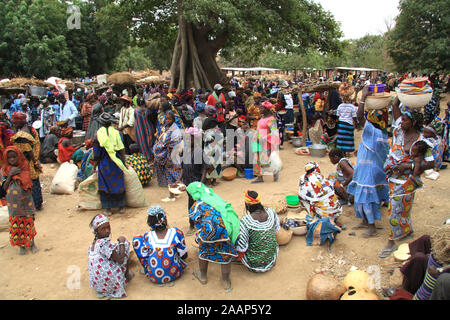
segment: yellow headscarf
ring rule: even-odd
[[[126,168],[122,161],[116,156],[116,152],[124,149],[124,147],[119,131],[112,126],[107,127],[101,127],[97,132],[97,138],[101,147],[105,148],[112,161],[119,167],[122,171],[127,172]]]

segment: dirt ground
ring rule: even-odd
[[[198,251],[192,245],[193,237],[186,237],[189,249],[188,265],[181,278],[176,281],[172,287],[160,287],[151,283],[140,273],[136,256],[132,253],[132,269],[136,276],[126,288],[127,299],[150,300],[208,300],[212,299],[227,300],[301,300],[306,299],[305,289],[308,279],[317,271],[342,279],[353,265],[364,271],[369,267],[373,270],[380,270],[381,287],[390,284],[390,270],[401,265],[391,258],[381,259],[377,256],[386,243],[389,231],[386,215],[387,208],[383,208],[382,220],[377,225],[382,227],[377,238],[365,239],[360,236],[364,231],[351,229],[359,223],[351,207],[345,205],[341,221],[348,227],[337,238],[330,255],[325,247],[306,246],[305,236],[294,236],[289,244],[281,247],[276,265],[271,271],[263,274],[254,274],[241,265],[233,264],[231,275],[233,290],[226,294],[220,284],[220,265],[210,264],[208,272],[208,285],[202,286],[191,274],[198,266]],[[57,169],[46,165],[41,181],[44,186],[44,210],[36,214],[36,243],[40,250],[37,254],[17,255],[17,249],[9,245],[8,232],[0,232],[0,299],[41,299],[45,300],[54,299],[73,300],[96,299],[96,293],[89,287],[88,264],[88,248],[94,238],[88,226],[92,217],[101,211],[77,211],[78,193],[70,196],[52,195],[48,192],[52,179]],[[243,192],[248,189],[258,191],[262,196],[263,204],[270,204],[290,194],[297,194],[299,176],[304,173],[304,165],[312,158],[296,155],[291,144],[286,144],[280,154],[284,164],[279,181],[275,183],[267,176],[265,184],[251,185],[249,181],[242,178],[229,182],[221,180],[215,191],[232,205],[240,217],[244,214]],[[441,177],[436,181],[424,179],[425,188],[417,192],[413,213],[413,238],[402,242],[410,241],[423,235],[432,233],[450,217],[448,183],[450,179],[450,169],[440,171]],[[113,240],[122,235],[131,240],[134,235],[142,234],[149,230],[146,224],[146,208],[140,209],[127,209],[126,215],[115,215],[110,218]],[[180,227],[184,231],[188,231],[187,204],[187,195],[183,194],[176,202],[162,205],[168,214],[169,225]],[[158,187],[155,180],[144,189],[151,205],[161,204],[160,200],[168,195],[167,189]],[[314,159],[319,163],[324,174],[328,175],[334,168],[327,158]],[[356,145],[359,145],[361,132],[357,132]],[[446,106],[448,96],[440,106]],[[73,281],[79,278],[79,286]]]

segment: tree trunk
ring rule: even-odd
[[[187,89],[191,88],[212,90],[214,85],[218,83],[225,84],[226,80],[226,75],[218,66],[216,60],[217,53],[223,46],[228,38],[226,33],[214,40],[209,40],[207,32],[196,28],[193,24],[189,23],[180,15],[178,36],[174,48],[171,69],[171,80],[170,87],[179,90]]]

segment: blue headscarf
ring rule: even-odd
[[[161,206],[153,206],[148,209],[147,214],[150,216],[154,216],[160,219],[153,225],[150,225],[151,230],[153,231],[159,227],[163,226],[167,226],[167,221],[166,216],[164,210]]]

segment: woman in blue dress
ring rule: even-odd
[[[109,216],[113,214],[112,209],[119,209],[119,213],[123,214],[126,203],[125,194],[124,173],[128,168],[125,162],[125,149],[119,131],[114,128],[112,124],[115,120],[109,113],[103,113],[98,120],[103,125],[97,132],[93,147],[94,167],[92,171],[93,173],[98,166],[98,186],[102,208],[106,210],[105,215]]]
[[[216,194],[202,183],[198,182],[193,182],[187,187],[187,191],[195,201],[189,212],[189,217],[194,223],[196,229],[198,229],[196,241],[199,248],[199,270],[196,270],[193,275],[204,285],[207,283],[207,276],[208,262],[210,262],[221,265],[222,280],[222,284],[226,292],[232,291],[230,276],[232,259],[238,257],[238,254],[234,247],[240,232],[240,221],[233,209],[231,204],[227,203]]]
[[[369,228],[367,232],[363,233],[363,238],[371,237],[377,235],[375,221],[381,220],[381,213],[380,208],[383,202],[388,202],[389,198],[389,187],[383,167],[389,151],[389,146],[387,133],[388,119],[388,112],[387,108],[379,110],[369,110],[364,117],[364,108],[365,100],[369,93],[367,85],[363,90],[360,104],[357,113],[357,119],[360,124],[365,124],[362,136],[362,141],[358,149],[357,160],[357,164],[354,173],[352,182],[348,185],[347,192],[354,196],[354,208],[357,218],[362,219],[362,222],[355,229]]]
[[[180,278],[187,265],[184,261],[188,257],[187,249],[183,232],[176,227],[167,228],[167,219],[163,208],[159,206],[153,206],[148,211],[147,223],[151,230],[143,235],[133,237],[133,246],[137,256],[143,268],[143,273],[152,283],[165,285],[166,284],[172,284],[176,279]]]

